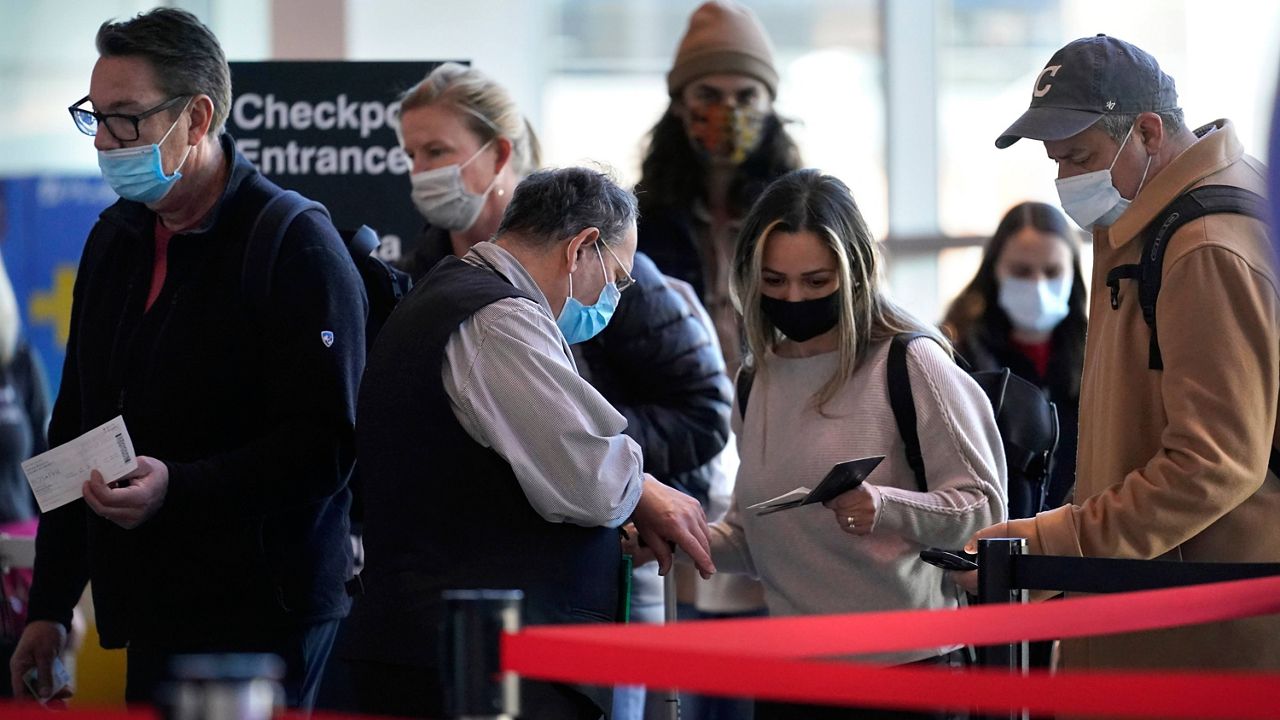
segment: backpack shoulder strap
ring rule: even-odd
[[[1149,369],[1162,370],[1163,366],[1156,326],[1156,305],[1161,286],[1164,257],[1170,240],[1177,230],[1190,222],[1211,214],[1228,213],[1241,214],[1267,222],[1269,207],[1264,197],[1242,188],[1224,185],[1206,185],[1192,190],[1175,199],[1150,226],[1138,267],[1139,300],[1144,320],[1150,329]],[[1116,290],[1113,286],[1113,308]]]
[[[740,420],[745,420],[746,411],[755,375],[755,367],[744,364],[740,367],[736,380],[736,385]]]
[[[927,492],[928,488],[922,451],[918,433],[917,420],[907,361],[907,345],[917,338],[929,338],[925,333],[903,333],[894,336],[890,346],[887,365],[887,382],[890,405],[901,437],[904,443],[907,462],[915,477],[918,489],[922,492]]]
[[[328,210],[319,203],[308,199],[293,190],[285,190],[270,198],[259,212],[251,227],[245,254],[242,275],[242,290],[253,306],[264,305],[269,297],[274,266],[281,245],[290,225],[297,216],[309,210],[316,210],[328,217]]]

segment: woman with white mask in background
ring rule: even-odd
[[[411,162],[411,198],[427,224],[401,267],[417,282],[443,257],[450,254],[461,257],[472,245],[489,239],[497,228],[517,183],[540,166],[540,145],[531,127],[505,89],[477,70],[454,63],[444,63],[399,99],[398,128],[401,143]]]
[[[1031,517],[1038,511],[1062,505],[1073,487],[1078,429],[1078,403],[1087,317],[1086,292],[1080,262],[1080,249],[1076,233],[1060,210],[1041,202],[1024,202],[1008,210],[986,247],[977,275],[950,305],[942,327],[973,371],[1005,369],[1043,388],[1057,407],[1061,435],[1046,488],[1021,487],[1011,476],[1009,490],[1009,514],[1011,518]]]

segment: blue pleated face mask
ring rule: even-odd
[[[608,272],[603,260],[599,245],[602,240],[597,240],[596,249],[606,283],[597,302],[590,306],[585,306],[573,297],[572,273],[569,277],[569,295],[557,319],[557,324],[569,344],[581,343],[592,338],[605,328],[616,310],[621,294],[616,282],[609,281]]]
[[[178,124],[176,120],[158,143],[142,146],[98,151],[98,163],[104,179],[117,195],[124,199],[149,204],[157,202],[167,195],[181,175],[179,171],[189,155],[192,146],[188,146],[173,174],[166,175],[163,168],[160,146]]]

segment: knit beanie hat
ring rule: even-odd
[[[731,0],[711,0],[701,5],[691,16],[689,26],[679,45],[673,67],[667,77],[669,94],[674,97],[690,82],[705,75],[716,73],[728,73],[745,75],[758,79],[767,86],[771,96],[776,96],[778,77],[769,40],[759,20],[751,10]]]

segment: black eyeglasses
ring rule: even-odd
[[[135,115],[112,113],[100,113],[80,106],[89,101],[89,95],[67,108],[77,128],[83,133],[90,136],[96,136],[99,124],[104,125],[112,136],[120,142],[135,142],[140,136],[140,122],[150,116],[165,110],[190,96],[177,96],[139,114]]]

